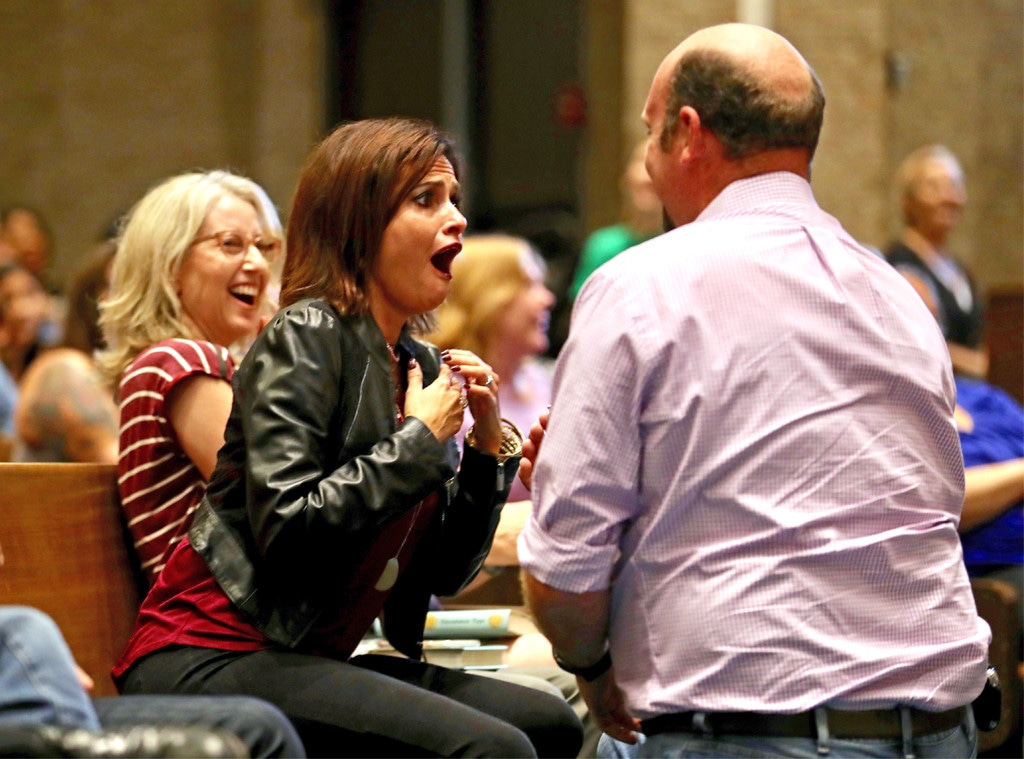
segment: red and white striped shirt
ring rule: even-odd
[[[151,585],[175,546],[188,531],[192,515],[205,493],[207,482],[180,444],[165,412],[165,399],[172,388],[188,377],[203,374],[230,382],[234,371],[234,364],[227,349],[206,341],[171,339],[159,343],[140,353],[126,371],[120,384],[120,426],[119,487],[121,502],[142,568]]]

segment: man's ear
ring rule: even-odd
[[[704,142],[705,135],[701,127],[700,116],[692,106],[687,105],[680,108],[676,139],[680,141],[681,157],[685,160],[692,160],[701,157],[706,149]]]

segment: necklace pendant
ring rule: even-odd
[[[391,589],[394,585],[397,579],[399,571],[399,563],[397,557],[392,557],[387,562],[381,574],[374,587],[376,591],[386,591]]]

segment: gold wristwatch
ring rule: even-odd
[[[502,464],[510,458],[521,456],[523,449],[523,436],[516,426],[509,420],[501,418],[502,437],[496,457],[498,462]],[[466,443],[480,451],[476,444],[475,425],[470,427],[465,436]]]

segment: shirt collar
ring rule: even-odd
[[[762,207],[767,205],[776,206],[793,205],[798,206],[817,205],[810,184],[802,177],[789,171],[777,171],[737,180],[729,184],[701,213],[696,220],[702,221],[717,217],[732,215],[738,212],[748,212],[753,208]]]

